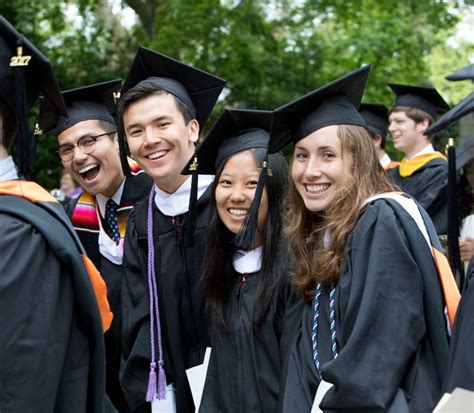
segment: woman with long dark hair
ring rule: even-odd
[[[410,198],[394,191],[379,163],[365,124],[356,109],[360,103],[369,70],[364,67],[276,110],[271,135],[270,151],[278,150],[291,140],[295,145],[291,168],[292,183],[285,230],[294,259],[293,274],[297,292],[307,303],[303,311],[301,325],[289,358],[283,407],[286,412],[328,411],[335,412],[431,412],[439,398],[448,349],[448,335],[444,309],[447,301],[442,292],[440,276],[447,276],[446,292],[453,291],[454,306],[447,307],[452,322],[458,297],[452,274],[437,271],[433,254],[440,266],[447,261],[435,247],[440,248],[434,228],[427,214]]]
[[[288,178],[288,167],[281,154],[267,156],[271,111],[226,110],[197,151],[200,173],[216,173],[211,198],[211,207],[203,274],[205,298],[212,324],[212,351],[200,411],[205,412],[276,412],[280,393],[280,378],[303,303],[292,294],[286,271],[288,259],[286,245],[282,236],[282,204]]]

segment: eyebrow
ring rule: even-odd
[[[150,123],[153,123],[162,121],[167,120],[171,120],[172,118],[171,116],[167,115],[162,115],[164,116],[160,116],[153,119]],[[126,130],[127,132],[136,127],[139,127],[143,124],[139,122],[138,122],[127,126]]]
[[[101,133],[97,133],[87,132],[89,133],[85,133],[78,138],[75,143],[64,143],[58,146],[58,148],[66,147],[71,146],[73,146],[83,138],[88,137],[96,136],[100,134]]]

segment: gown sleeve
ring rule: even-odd
[[[326,412],[341,412],[349,409],[353,412],[384,412],[388,410],[398,390],[410,363],[416,355],[426,331],[423,308],[423,291],[421,273],[411,254],[406,237],[392,209],[382,201],[373,206],[369,205],[349,237],[346,249],[346,259],[338,289],[336,315],[337,334],[340,351],[338,357],[322,365],[322,378],[335,385],[325,396],[320,406]],[[427,247],[427,256],[431,257]]]

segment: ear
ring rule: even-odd
[[[378,149],[380,149],[381,148],[382,138],[380,134],[376,134],[373,140],[374,144],[374,146]]]
[[[189,128],[191,136],[189,138],[191,142],[195,144],[198,141],[200,128],[199,125],[198,121],[196,119],[192,119],[187,126]]]
[[[417,123],[417,127],[420,133],[421,132],[423,135],[425,131],[428,127],[429,125],[429,120],[427,119],[423,119],[421,122]]]

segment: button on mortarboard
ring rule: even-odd
[[[357,111],[361,101],[370,70],[370,64],[351,72],[313,91],[282,106],[274,111],[269,148],[270,153],[277,152],[291,142],[297,142],[320,128],[332,125],[355,125],[366,127],[365,121]]]

